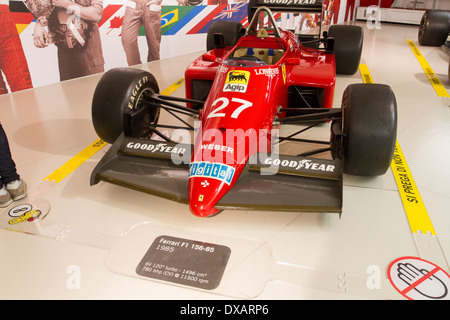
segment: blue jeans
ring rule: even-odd
[[[20,176],[17,174],[15,163],[12,158],[10,149],[7,137],[5,131],[0,123],[0,179],[1,183],[5,185],[16,180],[20,180]]]

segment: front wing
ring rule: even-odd
[[[340,160],[317,159],[282,155],[269,156],[259,155],[251,160],[234,186],[216,205],[216,209],[233,209],[267,211],[326,212],[341,213],[342,205],[342,165]],[[150,140],[126,137],[122,135],[111,147],[92,172],[91,179],[91,185],[103,181],[140,191],[178,202],[188,204],[189,200],[189,162],[192,146],[163,141]]]

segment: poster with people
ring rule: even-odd
[[[247,13],[247,0],[0,0],[0,94],[8,93],[99,73],[115,67],[135,65],[195,52],[206,51],[206,34],[211,22],[218,20],[240,21],[245,28],[248,24]],[[317,15],[311,14],[291,15],[291,19],[287,27],[299,30],[318,27],[319,23],[326,25],[353,19],[355,0],[324,0],[324,14],[321,22]],[[5,45],[9,41],[14,41],[13,52],[8,51]],[[280,13],[276,13],[275,18],[279,21],[285,21]],[[346,8],[347,1],[352,7]]]

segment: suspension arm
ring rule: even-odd
[[[288,108],[283,108],[278,111],[281,112],[292,112],[299,113],[299,115],[291,116],[286,117],[277,119],[280,123],[298,123],[314,121],[318,121],[322,122],[327,121],[341,119],[342,117],[342,110],[339,108],[320,109],[316,108],[313,109],[305,108],[292,109]]]

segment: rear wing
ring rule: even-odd
[[[322,14],[323,8],[323,0],[250,0],[248,4],[248,19],[250,22],[252,18],[258,7],[263,6],[268,7],[271,11],[278,12],[302,12],[315,13]]]

